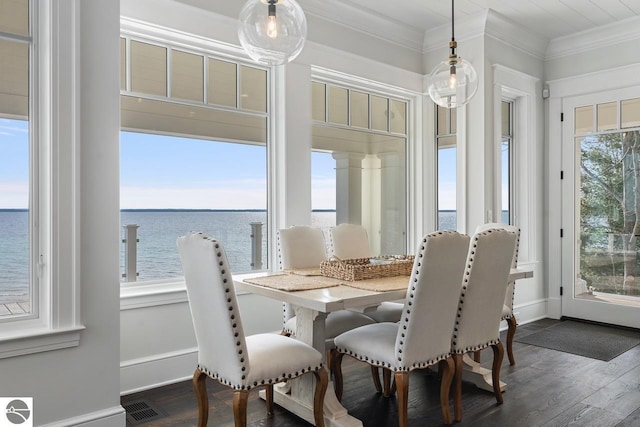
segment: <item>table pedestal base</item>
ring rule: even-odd
[[[363,423],[355,417],[349,415],[347,411],[337,399],[334,390],[333,382],[330,380],[324,400],[324,414],[326,427],[363,427]],[[274,388],[274,403],[284,408],[310,423],[314,424],[313,408],[306,403],[292,396],[290,383],[298,381],[297,379],[288,382],[280,386],[276,385]],[[259,394],[261,398],[265,399],[265,390],[260,390]]]
[[[493,393],[492,370],[483,367],[472,359],[467,353],[463,357],[463,373],[462,377],[463,381],[467,381],[473,383],[479,388]],[[503,393],[506,388],[506,383],[500,381],[500,388]]]

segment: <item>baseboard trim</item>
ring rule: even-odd
[[[183,350],[165,353],[143,358],[129,360],[121,362],[120,367],[120,394],[124,395],[146,390],[178,382],[192,377],[194,370],[197,365],[197,348],[191,348]]]
[[[42,427],[66,427],[70,426],[91,427],[114,427],[118,426],[125,427],[126,423],[126,414],[124,408],[119,405],[98,411],[82,415],[43,425]]]

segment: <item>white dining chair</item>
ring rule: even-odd
[[[341,362],[345,354],[371,365],[393,373],[397,394],[399,427],[406,427],[408,423],[408,406],[409,372],[438,364],[442,373],[440,392],[441,411],[446,424],[450,424],[449,393],[454,368],[451,356],[451,340],[460,292],[460,286],[469,244],[469,237],[453,231],[442,231],[426,235],[421,241],[408,282],[408,287],[403,309],[402,319],[397,323],[386,322],[363,326],[344,333],[335,338],[335,349],[331,352],[337,398],[341,399],[343,391],[343,382]]]
[[[515,336],[517,325],[517,321],[513,309],[515,294],[515,281],[509,281],[503,307],[501,320],[507,321],[508,329],[506,342],[507,354],[510,365],[515,365],[515,359],[513,351],[513,341]],[[511,268],[517,268],[520,237],[520,228],[516,226],[500,223],[488,223],[476,227],[476,233],[485,231],[491,229],[501,229],[516,233],[516,243],[512,261]],[[479,363],[481,351],[477,351],[474,355],[475,361]]]
[[[503,403],[499,377],[504,351],[500,338],[499,326],[516,239],[516,234],[502,229],[491,229],[475,234],[471,240],[459,298],[458,311],[451,343],[451,350],[455,364],[454,393],[454,419],[459,422],[462,417],[462,375],[464,354],[474,352],[489,347],[493,349],[494,356],[491,374],[494,394],[498,404]]]
[[[333,256],[342,259],[365,258],[370,258],[372,255],[367,231],[362,225],[343,223],[329,229],[330,243],[330,249]],[[374,309],[367,310],[365,314],[377,322],[395,322],[399,321],[403,308],[403,302],[386,301],[380,304]]]
[[[291,270],[313,268],[320,268],[321,262],[327,260],[326,246],[324,236],[320,228],[309,226],[294,226],[278,230],[277,239],[278,257],[281,270]],[[329,313],[325,321],[325,333],[327,350],[333,346],[333,338],[343,332],[359,326],[374,323],[371,318],[355,311],[341,310]],[[295,335],[296,327],[295,309],[290,303],[283,303],[283,333]]]
[[[190,233],[177,239],[177,244],[184,273],[189,304],[198,347],[198,364],[193,377],[193,383],[198,403],[199,413],[198,427],[207,426],[209,406],[205,380],[209,377],[233,389],[233,409],[236,427],[247,425],[247,405],[249,391],[257,387],[266,387],[266,407],[269,414],[273,411],[273,385],[311,372],[316,378],[313,413],[316,426],[324,426],[323,405],[328,382],[328,375],[323,365],[323,355],[312,347],[296,339],[276,334],[258,334],[245,337],[230,269],[223,246],[214,239],[202,233]]]

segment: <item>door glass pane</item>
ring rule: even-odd
[[[235,63],[208,58],[208,86],[207,91],[209,104],[213,104],[233,107],[237,106],[237,67]]]
[[[576,147],[578,151],[579,191],[580,248],[578,278],[575,293],[576,297],[607,300],[607,295],[617,295],[639,297],[640,291],[637,280],[639,269],[637,233],[636,225],[640,218],[640,194],[637,189],[640,188],[640,173],[637,169],[640,162],[640,155],[633,148],[640,140],[639,130],[620,133],[614,133],[576,138]]]
[[[593,115],[593,105],[575,108],[575,134],[591,132],[594,130]]]
[[[450,133],[448,126],[448,116],[447,109],[441,106],[437,106],[436,119],[437,117],[437,135],[444,135]]]
[[[632,99],[626,100],[621,101],[621,127],[624,128],[635,127],[640,126],[640,98],[636,98]]]
[[[608,102],[610,103],[597,104],[597,130],[601,131],[617,129],[617,102]]]

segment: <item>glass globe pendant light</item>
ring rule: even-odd
[[[449,58],[437,66],[429,76],[428,91],[431,98],[436,104],[446,108],[455,108],[467,104],[477,91],[478,87],[478,76],[472,64],[458,56],[456,52],[457,46],[454,35],[454,0],[452,0],[452,37],[449,44],[450,52]]]
[[[307,33],[307,24],[305,15],[302,9],[295,0],[247,0],[240,12],[238,23],[238,34],[241,45],[250,57],[259,62],[270,66],[284,64],[296,58],[303,48]]]

